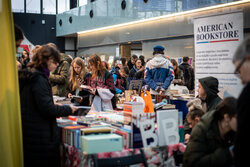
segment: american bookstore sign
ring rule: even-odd
[[[202,17],[194,19],[194,31],[195,53],[195,71],[196,91],[198,84],[198,79],[205,77],[210,76],[216,77],[219,81],[219,87],[220,91],[224,93],[225,96],[231,96],[238,97],[239,94],[242,88],[241,82],[238,77],[234,73],[234,66],[232,60],[234,54],[237,48],[242,41],[244,36],[243,31],[243,12],[235,12],[237,13],[223,14],[214,16]]]

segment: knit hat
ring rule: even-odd
[[[163,46],[157,45],[156,46],[155,45],[153,49],[156,53],[156,51],[164,51],[165,48]]]

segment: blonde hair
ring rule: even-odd
[[[75,89],[76,91],[77,86],[80,86],[76,84],[78,84],[78,78],[81,78],[79,79],[84,80],[85,72],[86,74],[85,64],[83,59],[79,57],[77,57],[72,61],[71,65],[70,76],[69,80],[69,84],[71,84],[73,92]],[[76,64],[81,67],[81,71],[80,74],[77,74],[75,71],[73,66],[75,65],[73,64]]]

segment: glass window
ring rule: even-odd
[[[19,12],[17,13],[21,12],[24,12],[24,0],[11,0],[12,7],[12,11],[15,12]]]
[[[70,4],[69,0],[58,0],[58,14],[61,13],[65,12],[66,11],[70,10]]]
[[[89,1],[85,0],[79,0],[79,6],[87,5],[87,2]]]
[[[56,0],[43,0],[43,14],[56,14]]]
[[[26,0],[26,12],[29,13],[41,13],[40,9],[41,7],[40,0]]]

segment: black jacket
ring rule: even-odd
[[[130,71],[129,76],[130,80],[135,80],[144,79],[144,71],[140,71],[137,69],[136,68],[134,65],[133,67]]]
[[[134,65],[132,63],[130,58],[128,62],[127,63],[128,68],[129,66],[129,70],[131,70],[132,69]]]
[[[237,127],[238,129],[236,134],[235,149],[235,163],[236,167],[240,167],[244,166],[249,163],[248,158],[249,158],[249,154],[247,152],[250,148],[249,143],[249,139],[247,136],[249,124],[250,112],[249,98],[250,96],[250,81],[244,88],[240,95],[238,99],[237,110]]]
[[[73,113],[69,106],[62,106],[54,105],[52,94],[52,90],[47,77],[39,70],[31,69],[33,70],[27,70],[19,71],[20,101],[21,99],[21,115],[22,121],[23,139],[24,161],[24,167],[31,166],[60,166],[59,151],[59,137],[57,133],[57,128],[56,117],[68,116]]]
[[[218,84],[219,84],[217,79],[213,77],[204,77],[206,78],[199,79],[200,84],[201,84],[205,91],[207,95],[207,96],[204,102],[206,103],[207,108],[206,112],[208,112],[214,109],[221,100],[221,98],[216,94],[219,92],[218,88]]]
[[[79,90],[79,96],[82,96],[83,100],[82,101],[79,105],[84,106],[89,106],[90,104],[89,98],[90,94],[88,90],[84,89],[83,88],[80,92]],[[86,72],[83,79],[83,83],[81,84],[85,85],[89,85],[89,81],[87,81],[91,78],[91,74],[87,72]],[[75,95],[76,91],[74,90],[72,90],[72,84],[73,83],[69,82],[68,87],[68,89],[67,89],[69,93],[72,93],[70,94]]]
[[[190,66],[187,62],[183,62],[179,67],[181,71],[182,70],[183,71],[184,81],[185,87],[186,85],[189,90],[193,90],[194,88],[194,71],[191,65]]]
[[[218,120],[215,119],[216,110],[214,110],[202,116],[200,121],[192,130],[189,142],[185,151],[183,161],[184,167],[230,167],[233,163],[231,154],[230,153],[229,148],[232,144],[232,141],[234,137],[235,133],[232,131],[228,133],[225,140],[221,138],[218,124]]]

